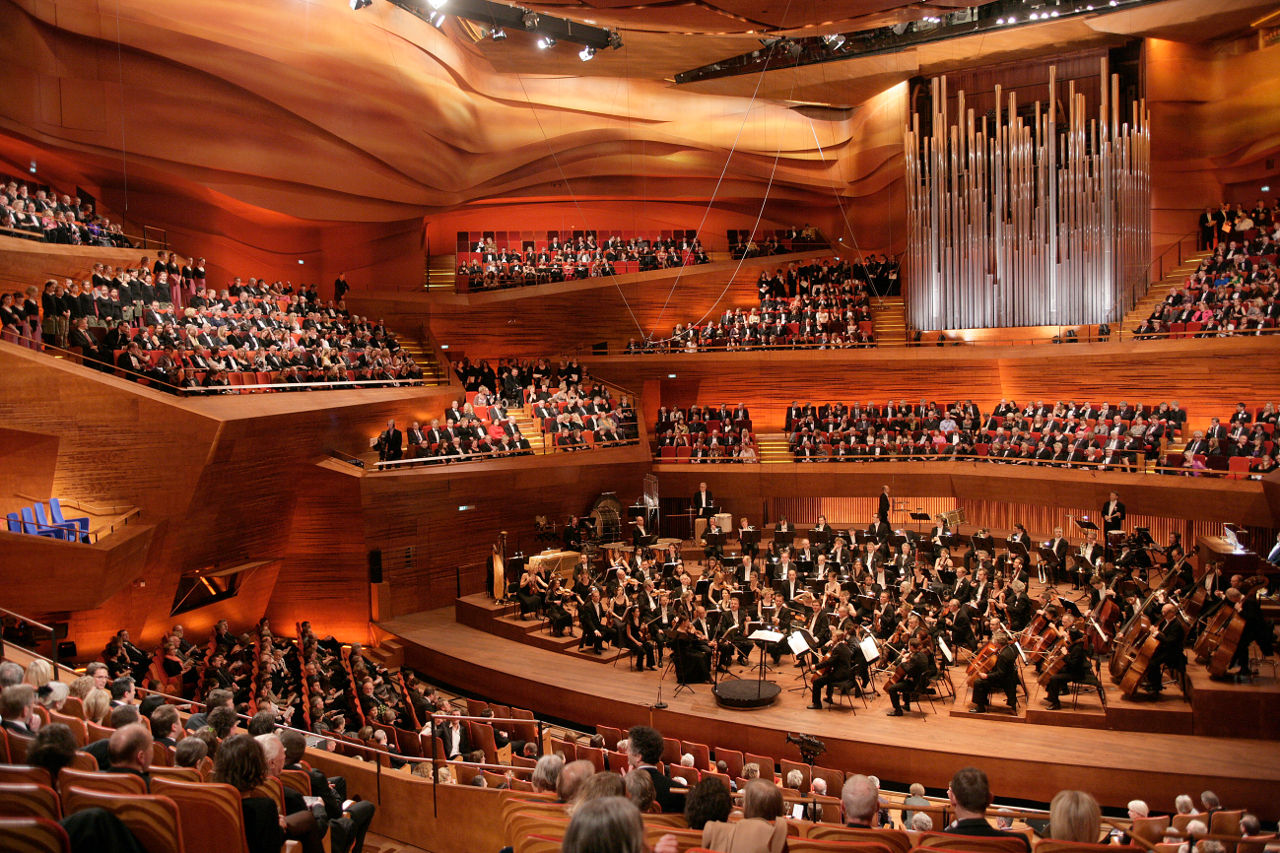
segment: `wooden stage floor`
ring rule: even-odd
[[[1176,794],[1215,790],[1228,807],[1245,807],[1272,821],[1280,810],[1280,743],[1269,740],[1110,730],[1066,725],[1037,725],[1022,716],[968,714],[961,667],[952,671],[961,697],[955,705],[935,698],[936,714],[914,712],[902,718],[886,717],[887,699],[877,698],[866,708],[854,697],[854,709],[808,710],[809,695],[786,690],[800,683],[789,659],[769,677],[785,689],[771,707],[750,711],[719,708],[707,683],[676,696],[673,674],[661,686],[668,709],[654,711],[660,672],[631,672],[625,658],[613,666],[509,639],[457,623],[453,606],[378,623],[380,628],[405,640],[405,661],[435,679],[478,695],[584,725],[604,724],[622,727],[648,722],[672,737],[800,761],[796,748],[784,742],[787,732],[806,732],[823,739],[827,748],[818,765],[874,774],[903,786],[918,780],[931,789],[944,789],[955,769],[973,763],[989,773],[995,798],[1047,801],[1061,788],[1079,788],[1093,793],[1104,806],[1122,808],[1129,799],[1145,798],[1154,811],[1171,811]],[[1169,695],[1149,710],[1152,715],[1181,715],[1190,731],[1190,708],[1178,697]],[[1031,682],[1030,714],[1043,714],[1038,687]],[[734,666],[734,675],[753,677],[754,672]],[[1082,695],[1082,709],[1098,699]]]

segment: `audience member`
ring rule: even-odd
[[[1025,835],[1005,832],[992,828],[984,818],[985,811],[992,801],[986,773],[976,767],[965,767],[955,773],[948,788],[948,797],[956,816],[955,820],[941,831],[950,834],[966,836],[989,836],[1018,838],[1029,853],[1030,845]]]
[[[596,799],[584,804],[574,814],[566,830],[561,847],[562,853],[641,853],[645,850],[644,837],[644,827],[640,813],[635,805],[622,796],[611,796]]]
[[[746,853],[750,851],[781,853],[786,847],[788,822],[781,818],[783,810],[783,799],[781,790],[775,785],[763,780],[754,780],[745,785],[743,802],[743,820],[736,822],[709,821],[703,828],[702,845],[706,849],[728,853]]]
[[[1049,837],[1056,840],[1093,844],[1099,842],[1101,813],[1096,800],[1084,791],[1064,790],[1058,792],[1053,798],[1050,804]]]
[[[221,743],[215,756],[212,780],[218,782],[228,784],[240,792],[246,837],[250,853],[279,853],[285,839],[286,821],[270,798],[259,796],[248,796],[267,779],[267,763],[263,747],[251,736],[244,734],[230,737]]]
[[[44,768],[50,775],[52,787],[56,790],[59,771],[72,763],[77,747],[76,740],[69,727],[60,723],[51,723],[41,727],[36,733],[32,742],[27,751],[26,764]]]

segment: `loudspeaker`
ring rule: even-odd
[[[608,356],[608,341],[594,343],[592,345],[592,355],[597,356]]]
[[[382,565],[382,554],[380,549],[374,549],[369,551],[367,556],[368,561],[369,583],[376,584],[382,583],[383,572]]]
[[[61,661],[72,660],[77,657],[77,647],[75,641],[62,641],[58,643],[58,659]]]

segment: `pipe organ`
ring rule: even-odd
[[[1048,102],[1020,113],[1014,92],[1003,105],[999,86],[993,123],[965,108],[964,91],[957,92],[955,116],[949,113],[946,76],[932,79],[931,127],[922,135],[920,113],[914,114],[904,136],[909,234],[903,263],[908,324],[919,331],[1014,326],[1114,323],[1146,290],[1150,251],[1150,118],[1144,102],[1133,102],[1122,122],[1118,77],[1110,75],[1103,57],[1098,115],[1088,117],[1084,96],[1071,81],[1064,104],[1058,104],[1055,69],[1050,69]]]

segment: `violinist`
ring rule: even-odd
[[[844,631],[837,629],[833,634],[833,647],[815,666],[824,673],[812,680],[812,700],[809,709],[821,710],[822,706],[820,695],[824,687],[827,703],[832,702],[833,686],[853,681],[852,662],[852,653],[845,637]]]
[[[893,682],[884,689],[891,699],[893,709],[886,715],[900,717],[906,711],[910,711],[910,696],[922,687],[930,666],[929,656],[924,652],[919,638],[913,636],[908,642],[907,650],[903,656],[906,660],[899,664],[900,678],[896,672]]]
[[[672,566],[672,574],[677,575],[683,572],[683,562],[680,550],[677,544],[669,544],[666,549],[664,563]]]
[[[830,552],[828,556],[830,564],[841,571],[847,568],[852,562],[852,558],[850,550],[845,547],[845,539],[841,536],[837,536],[834,541]]]
[[[671,633],[674,629],[678,621],[678,610],[670,604],[670,593],[664,589],[658,591],[658,603],[656,609],[649,614],[649,627],[651,636],[655,645],[658,667],[662,667],[664,656],[664,651]]]
[[[981,612],[987,610],[987,602],[991,592],[991,586],[988,579],[988,571],[984,568],[979,568],[976,573],[976,577],[970,602],[977,611]]]
[[[677,672],[677,677],[684,683],[702,683],[710,680],[710,649],[705,632],[697,627],[695,620],[683,615],[678,618],[673,636],[673,654],[677,662],[677,668],[683,668],[683,672]],[[701,614],[705,626],[705,610]]]
[[[583,604],[590,599],[593,583],[590,571],[585,562],[586,558],[584,554],[583,561],[578,567],[574,583],[571,590],[579,604]]]
[[[638,669],[642,671],[656,669],[654,662],[654,645],[650,639],[648,626],[643,620],[638,606],[634,606],[628,610],[623,622],[622,640],[624,645],[633,657],[633,669]]]
[[[972,696],[975,708],[970,709],[970,713],[985,713],[987,709],[987,701],[990,694],[998,690],[1003,690],[1010,710],[1016,712],[1018,680],[1017,659],[1017,649],[1011,642],[1009,635],[1002,630],[995,634],[994,640],[997,650],[994,666],[990,672],[978,678],[973,685]]]
[[[547,585],[541,576],[541,572],[528,563],[526,563],[517,592],[520,610],[520,618],[525,619],[532,613],[536,612],[543,607],[544,596],[547,590]]]
[[[1085,643],[1085,633],[1076,627],[1072,627],[1068,634],[1069,645],[1063,668],[1051,678],[1047,687],[1047,697],[1045,701],[1049,710],[1061,710],[1059,696],[1072,683],[1084,683],[1100,688],[1099,683],[1090,666]]]
[[[746,544],[742,543],[742,533],[756,531],[755,527],[751,525],[747,516],[740,517],[739,528],[739,540],[743,553],[749,557],[754,558],[758,551],[758,539],[751,543]]]
[[[615,633],[614,645],[621,645],[621,640],[623,625],[628,609],[632,606],[632,602],[627,593],[625,586],[620,585],[606,607],[604,624]]]
[[[736,653],[738,664],[744,666],[748,664],[748,656],[752,646],[750,641],[745,639],[746,627],[738,597],[728,599],[727,609],[723,610],[717,626],[717,646],[719,667],[722,672],[728,672],[728,660],[732,659]]]
[[[872,630],[877,639],[883,641],[892,636],[897,627],[898,619],[889,591],[881,591],[877,605],[873,615]]]
[[[573,618],[565,606],[568,600],[572,598],[574,594],[563,589],[561,578],[553,574],[545,598],[545,613],[551,628],[552,635],[558,637],[563,635],[564,631],[572,626]]]
[[[951,555],[949,547],[943,546],[940,549],[934,564],[934,577],[942,583],[946,583],[949,578],[954,578],[957,574],[957,569]]]
[[[1161,620],[1156,629],[1157,647],[1147,668],[1147,687],[1150,692],[1157,695],[1162,691],[1162,673],[1166,667],[1173,671],[1186,670],[1186,657],[1183,648],[1186,637],[1186,631],[1175,604],[1166,602],[1161,609]]]

